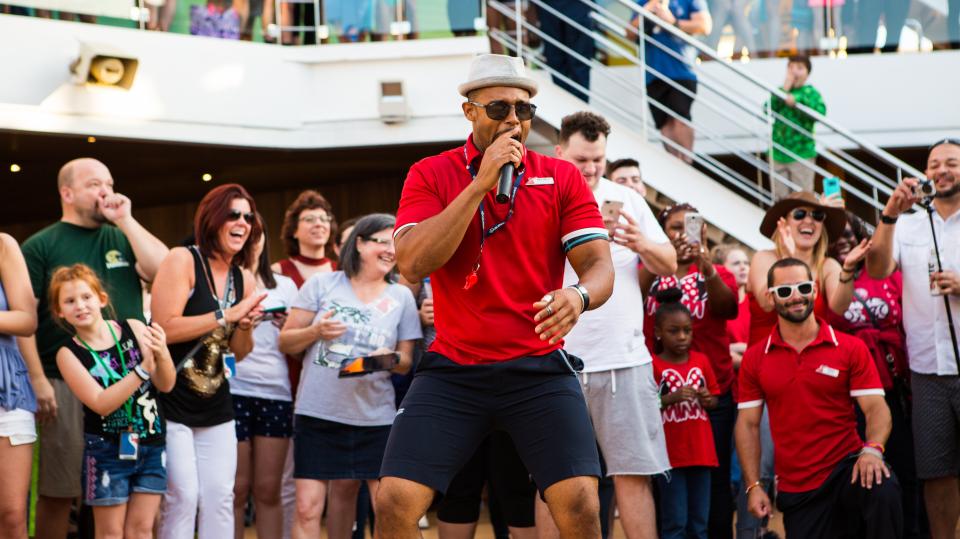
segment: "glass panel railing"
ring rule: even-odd
[[[0,13],[48,17],[127,27],[235,39],[306,45],[325,43],[464,36],[487,32],[488,27],[513,35],[513,20],[485,6],[484,0],[18,0],[0,5]],[[953,0],[696,0],[707,7],[714,21],[713,32],[701,39],[723,59],[744,59],[796,54],[840,56],[872,52],[923,52],[960,45],[960,2]],[[619,0],[597,0],[598,5],[617,14],[624,9]],[[537,21],[535,5],[527,0],[522,0],[526,20]],[[500,44],[492,39],[492,47],[499,52]]]

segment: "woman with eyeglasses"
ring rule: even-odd
[[[390,372],[405,373],[410,368],[414,341],[422,336],[415,299],[409,289],[392,281],[395,259],[393,240],[394,216],[374,213],[361,219],[350,234],[341,251],[341,271],[315,275],[303,286],[280,335],[280,350],[289,354],[305,353],[301,388],[295,402],[294,441],[296,492],[296,510],[292,538],[297,539],[318,538],[329,480],[330,505],[327,510],[327,531],[330,539],[345,539],[351,536],[358,492],[362,481],[366,481],[375,499],[380,466],[396,408]],[[354,377],[340,377],[341,367],[360,357],[373,357],[384,361],[383,370]],[[391,354],[396,354],[396,364],[388,360]]]
[[[892,429],[886,445],[885,457],[896,475],[901,487],[904,524],[904,537],[919,537],[919,487],[914,462],[914,450],[912,430],[908,359],[903,328],[902,275],[899,269],[884,279],[875,279],[867,273],[864,261],[854,264],[854,296],[847,310],[841,315],[830,312],[826,319],[832,327],[859,338],[867,345],[878,371],[892,419]],[[873,237],[873,228],[851,212],[847,212],[847,223],[842,235],[829,247],[829,255],[842,264],[847,263],[851,250],[864,240]],[[858,414],[859,426],[863,428],[862,416]]]
[[[306,190],[299,195],[286,211],[281,231],[281,235],[288,257],[272,265],[273,271],[292,278],[299,289],[315,273],[329,272],[337,270],[337,254],[334,247],[337,237],[337,226],[330,203],[318,192],[313,190]]]
[[[767,211],[760,226],[760,232],[771,239],[775,245],[774,249],[757,251],[751,261],[748,285],[750,308],[750,329],[748,346],[768,337],[778,319],[772,300],[767,293],[767,272],[778,259],[795,258],[807,263],[814,275],[814,283],[819,289],[815,303],[814,314],[825,318],[829,313],[842,314],[847,310],[853,296],[855,267],[866,257],[870,245],[867,238],[852,247],[843,265],[827,255],[830,238],[838,238],[842,233],[847,219],[842,207],[822,203],[813,192],[797,191],[780,200]]]
[[[195,245],[173,248],[159,268],[153,286],[152,315],[166,333],[172,358],[180,366],[173,391],[160,397],[167,420],[167,488],[160,520],[159,537],[165,539],[194,537],[195,528],[200,539],[223,539],[234,535],[233,489],[237,462],[237,440],[234,422],[234,411],[228,380],[235,373],[236,362],[243,359],[254,347],[252,329],[262,313],[260,304],[267,295],[256,292],[256,278],[243,268],[252,262],[254,248],[261,235],[254,200],[241,185],[225,184],[210,191],[199,203],[194,222]]]
[[[292,279],[298,289],[314,274],[336,271],[339,257],[338,244],[338,224],[334,216],[331,204],[316,190],[304,190],[286,210],[281,230],[281,237],[288,257],[273,264],[271,268],[274,272]],[[284,467],[281,495],[283,508],[283,537],[289,537],[292,528],[295,509],[295,485],[293,477],[293,448],[291,443]],[[301,357],[287,355],[288,374],[293,399],[296,398],[302,367]]]

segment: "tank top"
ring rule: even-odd
[[[158,406],[156,388],[151,384],[144,384],[134,393],[130,401],[130,415],[128,416],[126,404],[106,416],[101,416],[84,405],[84,433],[115,439],[130,427],[139,435],[141,443],[152,445],[164,443],[166,426],[164,418]],[[102,350],[93,350],[101,360],[95,360],[90,351],[75,338],[67,342],[66,346],[78,359],[91,376],[100,386],[106,388],[118,382],[117,378],[122,377],[124,369],[120,364],[120,358],[116,345],[112,345]],[[127,372],[131,371],[141,363],[143,356],[136,337],[127,320],[118,323],[109,321],[117,337],[117,341],[123,353]],[[109,368],[112,372],[105,372],[104,367]]]
[[[192,427],[207,427],[221,424],[234,419],[232,400],[224,370],[223,357],[227,350],[232,329],[219,327],[207,336],[186,342],[169,345],[171,355],[176,365],[183,364],[177,374],[176,384],[170,393],[160,395],[166,419]],[[201,256],[195,246],[191,246],[190,251],[194,260],[194,288],[183,310],[183,316],[195,316],[215,312],[219,306],[208,284],[207,263]],[[232,291],[227,298],[226,304],[231,307],[243,299],[243,274],[239,267],[231,265],[230,274],[233,282]],[[185,357],[199,343],[199,349],[189,358]]]
[[[7,410],[21,409],[31,412],[36,412],[36,397],[30,381],[27,368],[15,340],[14,336],[0,333],[0,406]],[[2,283],[0,283],[0,311],[8,311],[9,307]]]

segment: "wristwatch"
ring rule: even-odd
[[[224,313],[222,309],[218,308],[215,312],[215,317],[218,324],[222,327],[227,327],[227,322]]]
[[[578,283],[567,287],[574,289],[580,296],[583,303],[583,307],[581,313],[587,311],[589,307],[590,303],[590,299],[588,290],[581,284]]]

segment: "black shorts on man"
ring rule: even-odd
[[[428,486],[441,493],[446,491],[452,479],[472,456],[479,445],[494,430],[502,430],[511,437],[520,456],[541,493],[557,482],[577,476],[600,476],[600,469],[595,437],[582,392],[571,361],[580,361],[559,349],[549,354],[483,365],[460,365],[439,354],[431,352],[424,355],[410,389],[401,405],[391,430],[380,475],[403,478]]]

